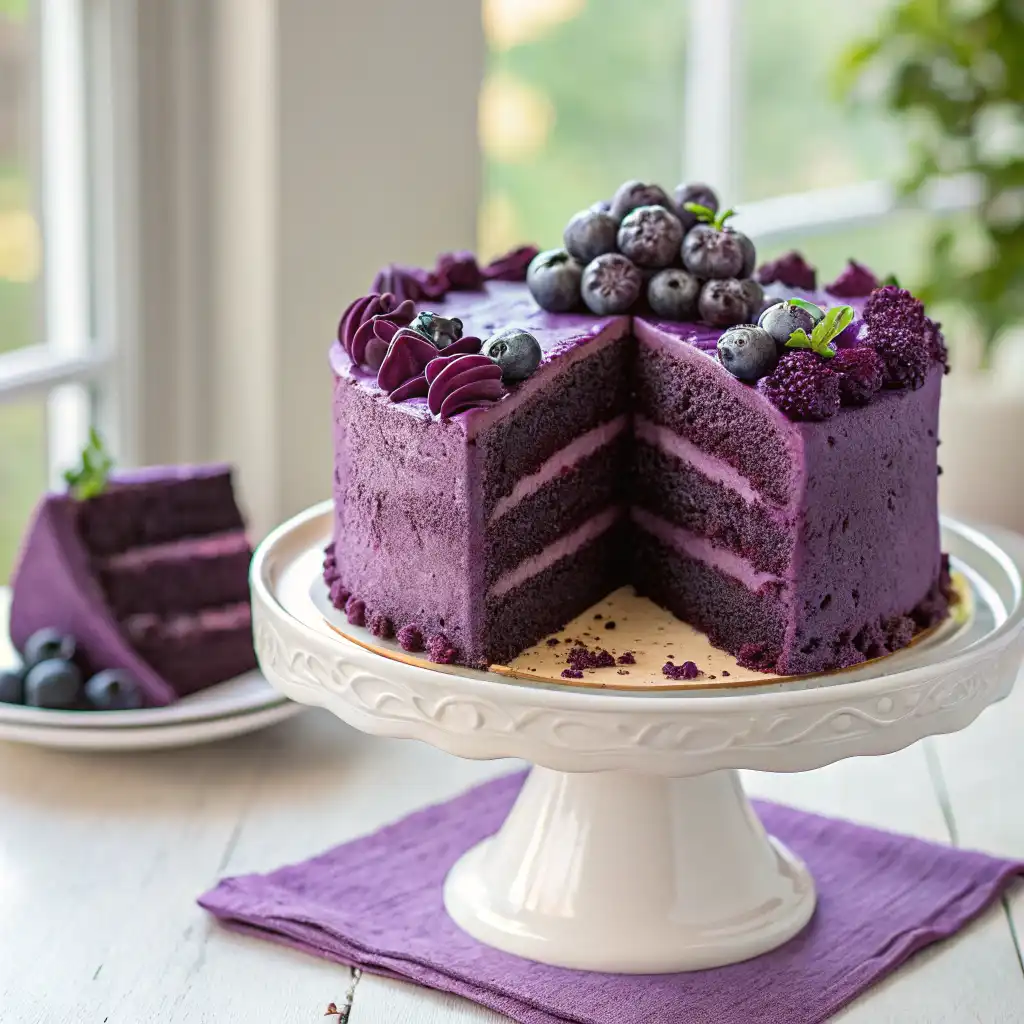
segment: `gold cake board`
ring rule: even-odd
[[[711,645],[706,635],[626,586],[615,591],[573,619],[566,627],[547,636],[506,664],[491,664],[489,671],[509,678],[550,685],[633,691],[682,691],[761,686],[775,682],[800,680],[801,676],[783,676],[740,667],[733,656]],[[424,668],[465,673],[465,667],[436,665],[423,656],[404,652],[395,641],[381,641],[362,628],[349,625],[340,611],[338,621],[325,616],[326,625],[343,637],[386,658]],[[956,631],[970,619],[971,589],[965,577],[953,572],[955,598],[951,615],[943,622],[914,636],[911,647],[938,634]],[[579,643],[593,651],[606,650],[616,658],[617,666],[584,670],[582,678],[563,678],[569,651]],[[689,660],[695,663],[702,674],[693,680],[671,680],[661,671],[666,663],[681,665]],[[628,651],[636,661],[632,664],[618,665],[618,659]],[[835,675],[865,667],[863,662],[850,668],[815,675]]]

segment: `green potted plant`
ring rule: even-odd
[[[941,428],[942,502],[953,514],[1005,524],[1024,532],[1024,296],[1024,59],[1024,5],[1017,0],[899,0],[882,18],[874,34],[850,45],[840,66],[839,89],[857,103],[882,97],[888,111],[906,125],[910,139],[910,169],[899,185],[904,197],[917,198],[938,179],[960,176],[979,202],[961,215],[936,219],[926,279],[913,288],[944,320],[954,368],[945,388]]]

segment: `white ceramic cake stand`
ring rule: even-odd
[[[1021,552],[954,521],[944,524],[944,545],[972,586],[975,607],[967,624],[854,672],[740,690],[632,693],[522,683],[470,670],[440,670],[399,663],[344,639],[326,625],[312,598],[330,525],[330,503],[312,508],[278,528],[258,549],[251,569],[256,647],[265,676],[292,700],[325,707],[360,731],[419,739],[466,759],[521,758],[535,766],[505,823],[496,835],[467,852],[449,873],[445,889],[446,909],[459,925],[481,941],[532,960],[574,968],[641,973],[700,969],[740,961],[771,950],[799,932],[815,910],[815,885],[803,863],[764,832],[742,789],[736,769],[803,772],[849,756],[891,753],[931,734],[958,731],[1011,689],[1024,652]]]

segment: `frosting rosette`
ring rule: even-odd
[[[411,322],[415,314],[414,303],[408,299],[402,300],[392,293],[386,291],[382,293],[373,292],[355,300],[345,311],[339,324],[338,339],[342,346],[355,364],[367,370],[378,370],[382,364],[395,334]]]
[[[396,332],[378,373],[377,380],[378,386],[389,395],[391,402],[402,402],[411,398],[427,398],[430,384],[425,372],[431,363],[455,358],[459,356],[478,353],[482,344],[479,338],[468,336],[461,338],[446,348],[444,357],[439,357],[437,348],[420,333],[405,326]]]
[[[516,248],[494,259],[481,270],[482,276],[488,280],[515,282],[525,282],[529,265],[539,252],[537,246],[525,245]]]
[[[446,354],[431,361],[425,369],[425,378],[428,384],[427,400],[430,411],[444,420],[461,411],[491,404],[501,398],[504,392],[501,382],[501,369],[491,358],[477,354]]]

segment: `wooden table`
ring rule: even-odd
[[[211,746],[142,755],[78,755],[0,744],[0,1019],[6,1024],[234,1023],[307,1024],[322,1020],[328,1002],[343,1003],[354,979],[349,970],[267,943],[227,933],[195,905],[195,897],[226,874],[268,870],[376,828],[426,803],[439,801],[514,764],[464,762],[417,743],[364,737],[323,712],[312,710],[265,732]],[[793,776],[746,775],[746,785],[756,795],[890,829],[1024,859],[1024,685],[959,735],[931,739],[890,757],[849,760],[819,771]],[[923,953],[836,1018],[848,1024],[958,1024],[1024,1021],[1024,972],[1018,935],[1024,935],[1024,885],[955,938]],[[355,981],[350,1024],[494,1024],[505,1019],[461,1000],[364,974]]]

